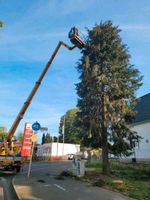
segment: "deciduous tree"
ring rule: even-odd
[[[59,141],[63,142],[63,133],[62,129],[64,128],[64,139],[65,143],[74,143],[79,144],[81,140],[80,139],[79,134],[80,130],[79,132],[79,127],[77,123],[77,115],[78,109],[76,108],[72,109],[69,109],[64,116],[61,117],[59,129]]]
[[[8,136],[7,135],[7,128],[3,126],[1,126],[0,129],[0,140],[4,140],[4,137]]]

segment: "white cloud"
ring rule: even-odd
[[[127,30],[143,31],[150,31],[150,25],[148,24],[130,24],[126,25],[120,25],[121,28]]]
[[[33,123],[36,121],[37,121],[42,125],[40,126],[48,127],[51,133],[56,135],[56,134],[58,131],[58,129],[60,118],[64,113],[58,106],[54,107],[53,106],[51,107],[50,105],[39,102],[34,102],[29,108],[26,112],[23,119],[20,122],[16,132],[21,131],[23,131],[24,125],[27,122]],[[9,129],[16,118],[21,108],[15,107],[11,105],[3,105],[1,108],[1,116],[0,114],[1,122],[0,126],[1,125],[5,126]]]
[[[46,40],[52,38],[58,38],[56,37],[60,38],[66,35],[66,33],[64,32],[47,32],[49,33],[38,34],[40,33],[36,34],[21,34],[17,35],[13,34],[14,35],[9,35],[4,33],[1,37],[2,37],[1,45],[3,44],[7,45],[11,44],[15,44],[23,41],[23,42],[27,41],[28,42],[30,40],[34,41],[35,40]]]

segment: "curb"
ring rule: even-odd
[[[19,200],[23,200],[22,199],[18,193],[17,192],[17,188],[16,190],[17,186],[16,188],[14,181],[15,183],[15,177],[13,177],[12,182],[13,187],[16,193],[16,195],[17,195]],[[15,176],[16,176],[16,175],[15,174]]]

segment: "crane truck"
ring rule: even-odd
[[[21,168],[21,159],[19,160],[17,160],[16,155],[18,152],[18,148],[13,141],[13,137],[17,128],[19,124],[30,104],[42,81],[47,72],[51,65],[53,61],[61,46],[63,46],[67,48],[68,50],[72,50],[77,47],[80,49],[82,49],[83,48],[85,44],[83,40],[81,39],[79,35],[78,30],[76,27],[72,27],[68,35],[69,38],[73,45],[73,46],[70,47],[70,46],[62,41],[59,41],[52,55],[48,61],[46,65],[38,79],[35,84],[29,95],[21,108],[21,109],[14,121],[11,127],[8,132],[8,134],[0,145],[0,169],[9,170],[16,170],[16,172],[19,172]]]

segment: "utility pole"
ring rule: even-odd
[[[63,141],[63,145],[62,152],[62,156],[64,156],[64,150],[65,136],[65,114],[63,117],[63,124],[62,129]]]

